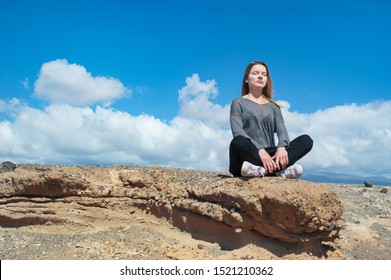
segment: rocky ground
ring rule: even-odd
[[[347,259],[382,259],[391,260],[391,204],[390,195],[391,187],[377,186],[368,187],[363,184],[361,185],[325,184],[338,194],[345,208],[345,212],[343,218],[345,222],[345,226],[340,233],[340,238],[338,242],[339,247]]]
[[[154,167],[149,168],[129,167],[70,167],[46,165],[18,165],[15,170],[4,169],[0,176],[0,259],[231,259],[391,259],[391,205],[389,187],[355,185],[323,184],[277,178],[256,178],[249,180],[230,178],[229,174],[201,171]]]

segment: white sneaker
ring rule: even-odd
[[[263,167],[254,165],[246,161],[244,161],[242,165],[241,171],[241,175],[244,177],[264,177],[267,172],[266,171]]]
[[[293,179],[299,178],[303,173],[303,169],[301,165],[299,164],[295,164],[291,166],[280,171],[276,172],[276,176],[288,178]]]

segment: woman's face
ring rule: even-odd
[[[260,64],[255,64],[251,69],[249,73],[247,81],[249,86],[250,91],[255,89],[262,89],[266,86],[267,82],[267,70],[265,66]]]

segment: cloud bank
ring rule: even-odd
[[[14,98],[7,100],[0,100],[0,116],[7,115],[7,120],[3,119],[0,123],[0,159],[16,162],[99,165],[114,164],[159,165],[210,170],[226,171],[228,167],[228,147],[232,137],[229,125],[229,104],[222,105],[212,102],[219,95],[217,84],[214,80],[201,81],[199,75],[195,74],[187,78],[184,85],[178,92],[179,111],[176,117],[168,122],[146,114],[136,116],[110,108],[109,104],[125,95],[128,90],[116,78],[94,77],[81,65],[70,64],[63,59],[43,64],[35,85],[35,96],[50,101],[43,110],[31,107]],[[379,176],[391,178],[390,168],[391,117],[391,101],[378,101],[365,104],[349,104],[321,110],[311,114],[305,114],[290,111],[289,102],[279,101],[285,104],[283,114],[291,139],[306,132],[314,139],[314,148],[301,162],[307,172],[330,172],[366,176]]]
[[[321,110],[309,115],[286,111],[284,113],[284,117],[291,136],[299,135],[304,132],[310,134],[314,140],[314,147],[310,154],[301,161],[312,171],[316,171],[331,172],[341,174],[353,174],[359,176],[379,176],[391,178],[390,168],[391,164],[389,160],[391,156],[391,149],[389,145],[391,137],[391,101],[377,101],[361,105],[355,104],[350,104]]]

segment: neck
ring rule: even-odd
[[[248,93],[252,98],[259,99],[260,99],[264,97],[262,93],[262,91],[251,91]]]
[[[269,99],[265,98],[262,93],[257,93],[259,92],[253,93],[255,92],[249,92],[244,98],[251,100],[259,104],[265,104],[269,102]]]

